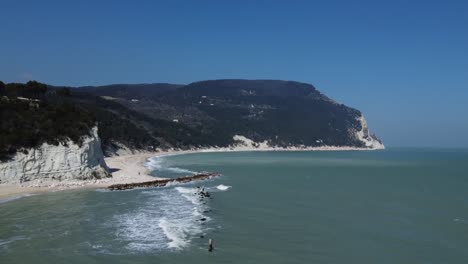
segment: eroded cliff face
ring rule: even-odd
[[[362,143],[362,146],[351,145],[331,146],[324,145],[314,146],[295,145],[291,145],[286,147],[282,147],[273,145],[269,141],[257,142],[243,136],[239,135],[235,135],[233,139],[237,144],[230,146],[230,149],[241,150],[246,149],[246,150],[250,149],[267,150],[271,149],[278,150],[360,150],[378,150],[385,149],[385,147],[381,140],[374,135],[370,133],[368,127],[367,122],[363,115],[361,115],[355,118],[359,124],[359,128],[350,128],[348,131],[348,136],[351,138],[355,138],[357,141]],[[320,142],[321,140],[316,141]]]
[[[101,143],[97,131],[97,127],[94,127],[91,132],[91,136],[86,137],[80,146],[70,141],[67,144],[51,145],[45,143],[38,148],[29,149],[26,154],[22,152],[18,152],[11,161],[3,162],[0,163],[0,183],[22,183],[37,180],[41,181],[46,180],[58,180],[56,181],[71,180],[99,179],[110,176],[107,165],[105,163],[101,147]]]
[[[356,137],[359,141],[363,142],[366,147],[370,149],[385,149],[384,145],[378,138],[371,134],[369,132],[368,126],[363,114],[356,119],[360,122],[361,128],[361,130],[356,131],[352,131],[354,132]]]

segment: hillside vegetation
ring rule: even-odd
[[[45,101],[35,100],[30,100],[2,97],[0,101],[0,160],[6,160],[17,151],[39,146],[40,144],[45,143],[56,145],[71,140],[77,144],[81,144],[82,137],[87,135],[92,127],[95,126],[95,118],[91,113],[74,104],[60,103],[50,103]]]
[[[278,146],[303,145],[310,146],[332,145],[337,146],[350,146],[363,147],[362,142],[356,139],[350,131],[361,130],[361,124],[355,119],[362,114],[357,110],[335,102],[318,91],[310,84],[288,81],[266,80],[212,80],[192,83],[188,85],[169,88],[165,85],[152,85],[150,89],[136,85],[115,85],[103,87],[92,87],[78,88],[76,92],[96,93],[150,118],[156,118],[174,122],[185,125],[202,135],[198,138],[204,141],[194,141],[202,145],[208,142],[217,146],[227,146],[233,144],[233,135],[242,135],[257,141],[267,141]]]
[[[118,147],[125,146],[131,149],[148,150],[175,148],[185,149],[194,147],[229,146],[235,143],[233,137],[239,134],[258,142],[266,141],[275,146],[342,146],[365,147],[362,141],[357,139],[355,132],[362,129],[361,124],[357,119],[362,115],[359,111],[336,102],[322,94],[313,85],[290,81],[266,80],[214,80],[191,83],[187,85],[161,84],[122,84],[102,86],[72,87],[55,87],[32,81],[25,84],[0,82],[0,96],[3,96],[0,105],[1,124],[0,155],[4,158],[10,156],[18,150],[36,146],[44,142],[56,144],[68,138],[79,144],[81,137],[86,135],[91,127],[97,124],[105,153],[111,155]]]

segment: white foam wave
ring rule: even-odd
[[[225,191],[231,188],[233,186],[228,186],[221,184],[215,187],[218,188],[216,189],[223,191]]]
[[[8,239],[0,239],[0,247],[5,246],[11,243],[13,243],[17,241],[23,240],[27,240],[31,238],[30,237],[22,236],[16,236],[12,237]]]
[[[0,199],[0,204],[9,202],[19,199],[27,197],[34,196],[34,194],[20,194],[22,195],[18,195],[3,199]]]
[[[179,193],[184,194],[196,194],[196,192],[197,192],[195,188],[178,187],[177,187],[174,189],[177,190]]]
[[[166,160],[162,157],[157,156],[149,159],[145,166],[151,170],[164,171],[166,171],[176,173],[180,173],[195,174],[196,172],[186,169],[183,168],[166,166]]]
[[[455,222],[466,223],[468,223],[468,221],[464,219],[456,218],[452,220]]]
[[[143,210],[139,212],[122,215],[117,218],[117,225],[118,227],[117,236],[128,243],[126,248],[136,251],[146,251],[159,249],[165,247],[166,239],[158,227],[157,212],[152,212],[147,210]]]
[[[176,187],[175,190],[177,190],[183,197],[189,201],[194,205],[200,205],[200,202],[196,192],[196,189],[194,188]]]
[[[94,191],[99,192],[105,192],[103,193],[111,192],[111,190],[102,188],[101,189],[97,189]]]
[[[206,205],[201,202],[196,188],[182,187],[168,188],[141,192],[143,203],[135,210],[122,215],[117,216],[112,224],[118,228],[117,237],[126,243],[128,249],[135,251],[151,251],[168,248],[175,249],[182,249],[190,245],[190,241],[206,230],[206,226],[201,224],[211,219],[202,213],[207,210]]]
[[[188,242],[186,234],[186,230],[184,230],[184,227],[179,224],[174,222],[175,221],[168,221],[168,220],[164,218],[159,221],[159,226],[163,231],[166,236],[166,237],[171,241],[167,243],[168,248],[174,248],[179,249],[184,247],[187,246]]]
[[[170,171],[176,173],[180,173],[195,174],[196,172],[186,169],[174,167],[168,167],[163,169],[166,169],[164,170]]]

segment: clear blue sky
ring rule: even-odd
[[[468,146],[468,1],[229,1],[82,1],[2,1],[0,5],[0,79],[5,82],[35,80],[56,85],[95,85],[117,83],[148,83],[155,82],[188,83],[199,80],[226,78],[271,79],[295,80],[314,84],[320,91],[341,102],[361,110],[365,115],[373,132],[377,133],[388,146]]]

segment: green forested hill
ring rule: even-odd
[[[203,138],[214,145],[225,146],[233,143],[232,136],[237,135],[243,135],[256,141],[262,141],[267,140],[278,146],[298,145],[317,146],[323,145],[350,146],[362,146],[362,142],[348,133],[350,129],[361,130],[360,123],[355,119],[362,114],[357,110],[335,102],[321,93],[313,85],[290,81],[266,80],[213,80],[192,83],[188,85],[167,89],[163,92],[155,85],[154,92],[147,92],[147,97],[140,97],[142,88],[138,86],[126,85],[126,92],[124,97],[116,97],[115,86],[104,88],[97,87],[92,89],[99,90],[99,95],[109,96],[113,97],[113,101],[148,117],[162,119],[169,121],[177,121],[201,133]],[[93,93],[88,86],[86,92]]]
[[[116,145],[124,145],[130,148],[152,150],[156,148],[181,148],[219,146],[228,146],[234,143],[233,135],[242,135],[256,141],[269,141],[272,145],[283,146],[299,145],[312,146],[326,145],[364,147],[363,142],[356,139],[354,132],[361,129],[361,123],[356,119],[362,115],[359,111],[336,102],[322,94],[312,85],[298,82],[273,80],[213,80],[192,83],[187,85],[157,84],[122,84],[92,87],[52,87],[33,81],[26,84],[13,83],[7,84],[0,82],[0,96],[4,96],[1,102],[2,129],[0,143],[2,155],[14,153],[18,148],[34,146],[42,142],[54,143],[68,137],[79,142],[79,137],[85,135],[91,126],[97,124],[105,151],[115,149]],[[31,103],[17,98],[25,97],[37,100],[38,108],[31,108]]]

